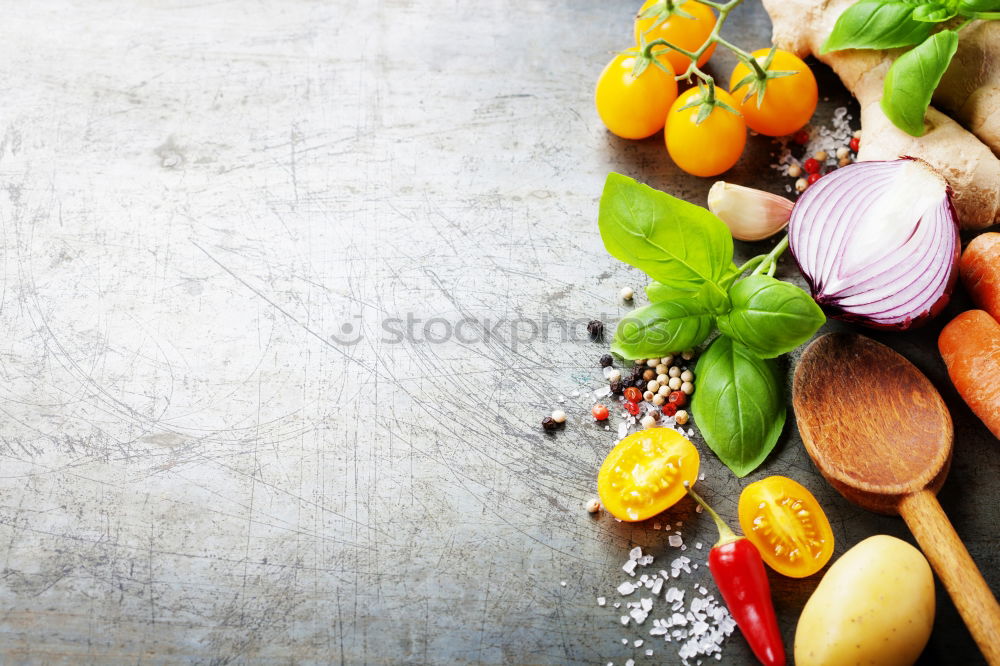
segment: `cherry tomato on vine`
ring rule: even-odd
[[[834,549],[834,538],[829,521],[813,495],[802,485],[787,477],[772,476],[746,486],[740,497],[738,507],[739,522],[746,537],[756,546],[765,562],[774,570],[789,577],[799,578],[815,574],[830,560]]]
[[[647,519],[667,509],[686,495],[684,481],[693,485],[698,475],[700,463],[699,453],[693,444],[673,429],[658,427],[636,432],[622,439],[610,452],[601,467],[598,476],[598,489],[601,503],[612,515],[623,521],[633,522]]]
[[[620,137],[628,139],[641,139],[650,136],[663,128],[667,112],[677,95],[677,86],[672,69],[663,56],[658,58],[667,71],[650,62],[638,76],[634,76],[634,69],[639,56],[636,52],[616,55],[602,72],[598,80],[595,93],[595,102],[600,119],[610,131]]]
[[[693,0],[671,0],[674,10],[668,10],[668,0],[646,0],[638,12],[638,16],[655,14],[649,18],[636,18],[634,25],[636,44],[648,43],[656,39],[664,39],[679,47],[689,51],[696,51],[708,38],[716,23],[716,18],[711,8]],[[684,74],[691,61],[682,54],[672,50],[664,55],[678,74]],[[698,67],[702,66],[710,59],[715,47],[714,42],[697,61]],[[668,16],[660,23],[661,14],[670,12]],[[679,10],[692,18],[678,14],[675,10]]]
[[[697,105],[686,109],[681,109],[702,93],[698,88],[693,88],[678,96],[668,113],[665,134],[666,146],[673,161],[685,172],[702,177],[715,176],[731,168],[738,160],[743,151],[746,140],[746,127],[743,118],[737,114],[717,106],[700,124],[696,122],[701,107]],[[714,93],[717,99],[736,109],[736,103],[730,95],[717,87]]]
[[[808,123],[816,108],[818,99],[818,89],[816,79],[806,63],[792,53],[777,49],[772,61],[766,70],[770,72],[796,72],[792,75],[769,78],[766,83],[763,100],[758,108],[758,94],[753,82],[734,88],[751,73],[751,69],[742,62],[735,67],[730,78],[729,88],[739,104],[738,109],[743,115],[748,126],[758,133],[770,136],[782,136],[793,133]],[[762,67],[771,49],[764,48],[753,52],[753,56]],[[747,98],[747,92],[753,93]]]

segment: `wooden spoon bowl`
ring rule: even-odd
[[[793,382],[793,405],[801,436],[809,455],[825,478],[848,500],[875,512],[901,515],[916,538],[990,665],[1000,663],[1000,607],[968,552],[935,498],[948,472],[953,448],[953,429],[950,414],[936,389],[914,365],[886,346],[859,335],[839,333],[822,336],[806,349],[795,371]]]
[[[953,445],[952,420],[944,402],[929,380],[907,360],[889,348],[868,338],[851,334],[829,334],[818,339],[807,348],[795,372],[793,383],[793,405],[802,438],[808,453],[825,478],[848,500],[871,511],[896,515],[904,498],[925,488],[937,493],[945,480],[950,464]]]

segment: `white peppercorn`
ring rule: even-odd
[[[642,427],[647,429],[655,426],[657,422],[655,418],[649,415],[645,415],[641,420],[640,423]]]
[[[692,382],[694,378],[693,372],[689,370],[684,370],[680,375],[681,380],[684,382]]]
[[[558,423],[564,423],[567,419],[566,412],[560,409],[557,409],[552,412],[551,416],[552,420]]]
[[[828,159],[828,153],[824,150],[820,150],[815,153],[814,157],[818,162],[822,163]]]
[[[660,387],[659,383],[655,380],[650,380],[647,385],[647,390],[650,392],[655,393]]]
[[[620,295],[623,300],[630,301],[634,298],[634,290],[630,287],[625,286],[620,292]]]
[[[651,402],[657,406],[662,406],[666,400],[665,396],[660,393],[656,393],[658,394],[654,395]]]
[[[800,166],[796,164],[791,164],[788,168],[787,175],[792,178],[797,178],[802,175],[802,170]]]
[[[678,410],[674,417],[676,424],[683,425],[687,423],[689,419],[689,416],[686,410]]]
[[[600,510],[601,506],[600,501],[596,498],[591,498],[585,505],[586,510],[590,513],[596,513]]]
[[[682,372],[680,368],[676,366],[672,366],[669,370],[668,374],[670,378],[675,378],[680,376]]]
[[[842,146],[837,149],[836,153],[836,157],[840,160],[850,155],[850,148],[846,146]]]
[[[680,390],[687,395],[691,395],[694,391],[694,384],[691,382],[683,382],[681,385]]]
[[[661,374],[666,374],[668,371],[668,366],[664,364],[662,362],[656,366],[655,370],[658,375]]]
[[[648,368],[656,368],[659,364],[659,360],[654,358],[653,358],[646,360],[646,364]]]
[[[657,392],[657,394],[665,397],[668,396],[671,391],[670,387],[669,387],[669,382],[665,385],[661,386]]]
[[[681,356],[683,360],[692,360],[694,356],[694,351],[692,350],[687,350],[683,352],[682,352]]]
[[[665,365],[669,367],[673,362],[674,359],[673,355],[668,355],[664,357],[660,358],[661,364]]]
[[[804,178],[798,178],[794,185],[795,190],[800,193],[805,191],[808,186],[808,181]]]
[[[672,377],[668,383],[668,387],[673,390],[679,390],[683,384],[682,380],[678,377]]]
[[[662,385],[666,385],[670,377],[666,374],[661,374],[656,377],[657,382]]]
[[[648,402],[652,401],[653,398],[656,394],[651,391],[646,391],[643,395],[643,399]]]

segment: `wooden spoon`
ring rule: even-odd
[[[989,664],[1000,664],[1000,606],[934,496],[944,482],[951,460],[953,437],[952,421],[943,400],[928,379],[905,358],[884,345],[860,335],[837,333],[821,336],[804,351],[793,378],[793,405],[800,433],[808,453],[824,477],[848,500],[871,511],[902,516],[944,585]]]

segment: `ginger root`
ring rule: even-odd
[[[1000,49],[996,41],[1000,36],[997,29],[984,23],[970,26],[963,31],[955,61],[935,95],[935,100],[988,142],[989,146],[945,114],[931,107],[926,115],[927,131],[922,137],[912,137],[894,126],[879,107],[884,79],[897,51],[853,50],[819,54],[839,15],[856,0],[762,0],[773,22],[773,43],[802,57],[812,54],[832,68],[860,102],[863,136],[858,160],[892,160],[904,155],[921,158],[940,172],[950,185],[960,224],[963,228],[978,229],[1000,222],[1000,160],[991,150],[1000,151],[1000,61],[990,60]],[[971,38],[966,32],[975,29]]]

